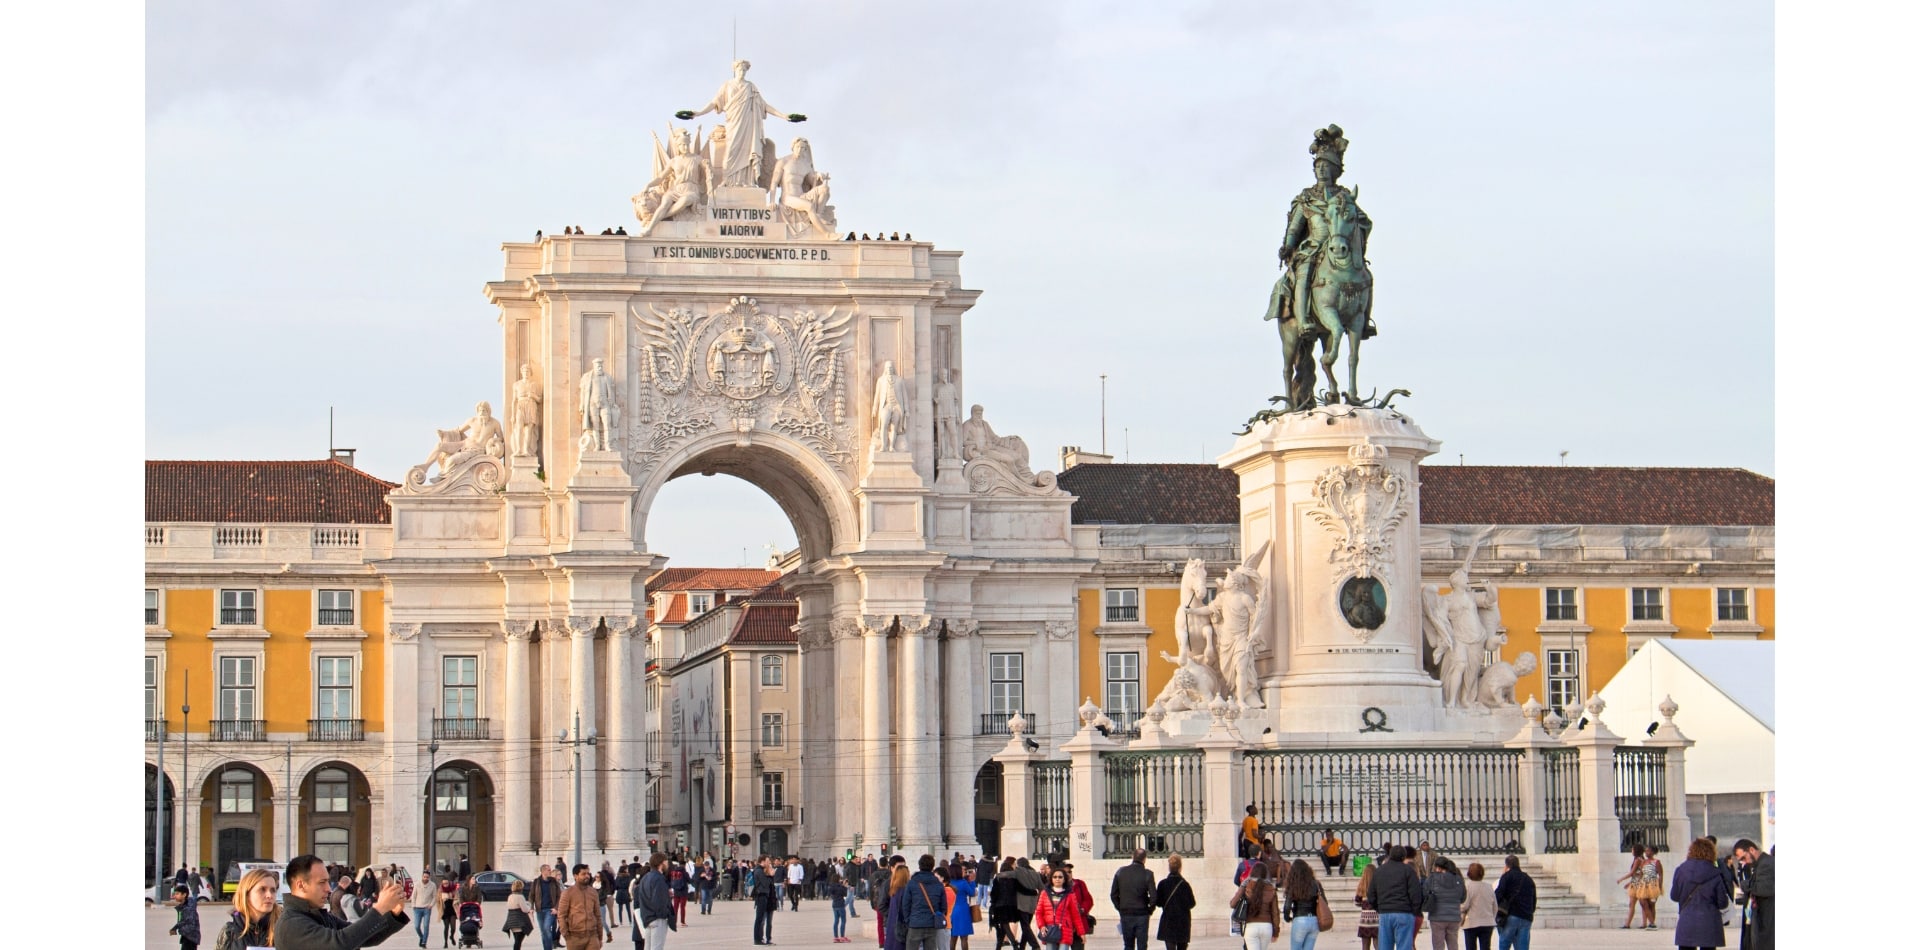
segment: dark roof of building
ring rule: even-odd
[[[752,568],[677,567],[664,569],[649,577],[646,584],[648,592],[665,591],[726,591],[731,590],[756,591],[779,578],[780,571]]]
[[[1432,465],[1421,467],[1421,521],[1425,524],[1552,524],[1773,526],[1774,522],[1774,480],[1743,469]],[[1059,474],[1059,487],[1078,497],[1071,516],[1075,524],[1238,524],[1239,518],[1238,478],[1231,472],[1211,465],[1190,463],[1114,464],[1078,465]]]
[[[1239,520],[1239,484],[1234,474],[1209,463],[1098,463],[1077,465],[1059,474],[1057,486],[1078,498],[1072,509],[1072,521],[1077,524],[1237,524]]]
[[[385,524],[392,521],[386,495],[397,486],[338,461],[327,459],[291,461],[184,461],[150,460],[146,462],[145,515],[146,522]]]
[[[776,581],[744,599],[741,615],[729,637],[730,642],[738,644],[780,644],[797,643],[798,636],[794,628],[798,618],[798,601]]]

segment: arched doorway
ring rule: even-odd
[[[760,832],[760,854],[773,857],[777,860],[785,858],[789,854],[788,847],[788,834],[784,828],[766,828]]]
[[[147,762],[145,772],[145,851],[146,882],[153,883],[161,873],[171,871],[175,868],[173,827],[175,802],[175,792],[170,776],[161,779],[161,788],[156,788],[156,779],[160,774],[155,765]],[[160,864],[156,867],[155,860],[156,815],[155,810],[157,792],[161,798],[158,819],[159,847],[158,851]]]
[[[303,778],[300,788],[299,843],[294,850],[315,854],[329,863],[360,867],[372,862],[370,788],[364,775],[356,767],[334,760],[316,767]]]
[[[1004,773],[1002,763],[990,760],[976,775],[974,790],[975,837],[979,843],[982,855],[1001,856],[1000,838],[1003,819]]]
[[[228,762],[212,768],[205,782],[202,815],[202,854],[211,855],[214,873],[223,886],[235,883],[230,872],[236,862],[272,857],[273,787],[266,774],[248,763]]]
[[[475,764],[461,759],[437,766],[428,789],[431,825],[432,857],[434,867],[457,871],[463,855],[473,871],[493,864],[493,823],[494,789],[490,774]]]

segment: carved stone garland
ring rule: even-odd
[[[760,428],[781,432],[808,446],[850,477],[854,461],[852,428],[847,424],[846,376],[842,349],[851,327],[852,312],[797,310],[786,314],[762,310],[754,297],[735,297],[726,307],[701,314],[688,307],[632,309],[634,362],[639,374],[639,399],[630,419],[629,458],[637,464],[666,453],[698,434],[715,429],[745,432]]]

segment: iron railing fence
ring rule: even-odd
[[[1666,772],[1666,750],[1662,748],[1637,748],[1617,747],[1614,753],[1616,791],[1614,805],[1621,832],[1621,852],[1630,852],[1635,844],[1650,845],[1664,852],[1669,850],[1667,837],[1668,807]]]
[[[1577,749],[1549,749],[1544,751],[1546,813],[1545,818],[1546,854],[1578,853],[1577,831],[1581,805],[1579,787],[1581,768]]]
[[[1136,848],[1144,848],[1152,858],[1175,853],[1196,857],[1203,856],[1204,788],[1204,753],[1196,750],[1102,752],[1105,780],[1103,829],[1106,858],[1128,858]]]
[[[1377,852],[1383,844],[1428,840],[1439,851],[1458,853],[1495,853],[1518,850],[1524,818],[1519,786],[1522,752],[1504,749],[1423,750],[1419,749],[1337,749],[1333,750],[1256,750],[1245,755],[1254,805],[1258,808],[1261,834],[1270,837],[1282,855],[1304,855],[1316,852],[1324,833],[1331,827],[1354,853]]]
[[[323,742],[356,742],[365,740],[364,719],[308,719],[308,741]]]
[[[1029,816],[1030,858],[1045,858],[1051,854],[1067,850],[1072,813],[1072,798],[1073,778],[1070,761],[1044,761],[1029,763],[1031,798]]]
[[[490,738],[490,720],[484,717],[478,718],[437,718],[432,719],[432,738],[440,740],[484,740]]]
[[[1016,712],[990,712],[980,714],[980,726],[977,735],[986,736],[1011,734],[1007,724],[1009,720],[1015,716]],[[1021,717],[1030,723],[1034,720],[1032,713],[1017,713]]]
[[[217,742],[265,741],[268,736],[264,720],[256,719],[217,719],[210,721],[208,741]]]

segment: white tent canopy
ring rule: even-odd
[[[1598,694],[1608,703],[1601,718],[1610,729],[1632,741],[1661,719],[1657,706],[1670,695],[1679,708],[1674,722],[1682,734],[1696,741],[1686,758],[1686,791],[1690,796],[1775,790],[1774,643],[1770,641],[1654,640],[1639,650]]]

